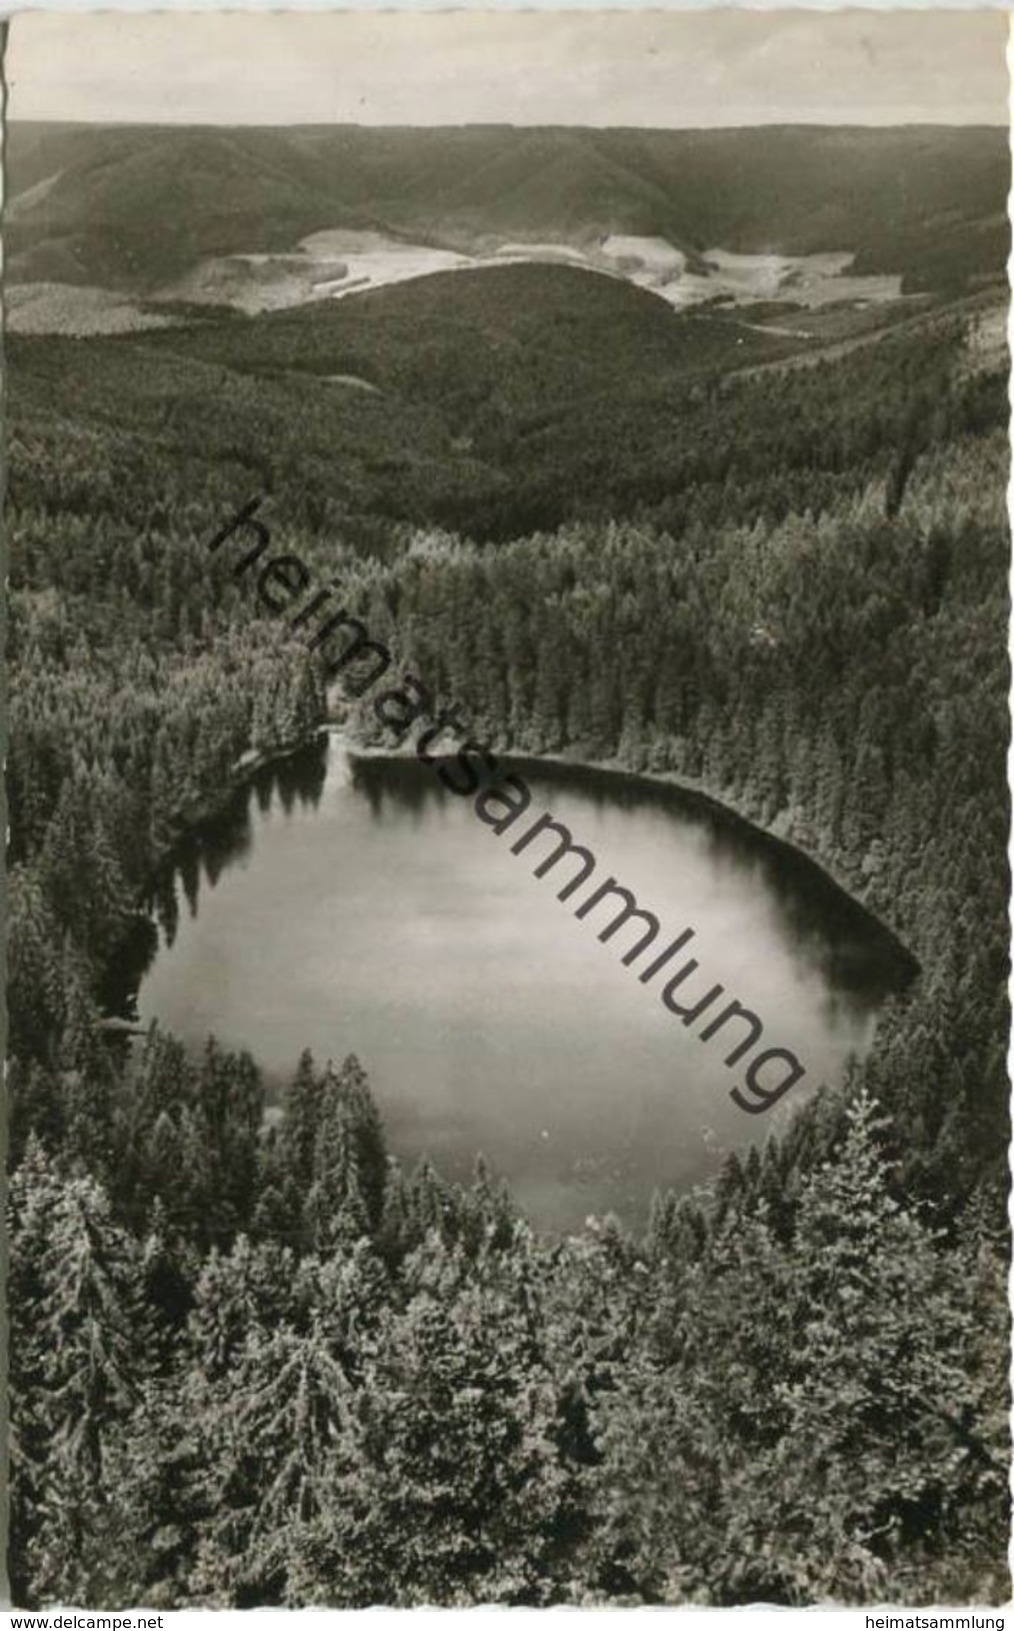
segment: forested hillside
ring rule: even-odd
[[[422,241],[467,248],[493,240],[554,238],[583,244],[616,232],[663,237],[692,257],[711,248],[766,253],[855,252],[857,271],[902,273],[907,290],[955,288],[1002,265],[1008,237],[1003,201],[1009,162],[1004,129],[914,126],[884,130],[827,126],[726,130],[602,130],[498,126],[424,129],[83,126],[12,123],[8,159],[13,208],[7,225],[10,275],[16,282],[44,278],[146,290],[216,253],[291,250],[304,235],[338,227],[383,229]]]
[[[570,519],[638,518],[672,531],[693,520],[748,519],[815,507],[904,461],[948,429],[939,388],[941,346],[963,321],[974,327],[990,309],[990,296],[932,313],[824,364],[813,343],[746,326],[733,316],[675,315],[653,296],[611,279],[570,268],[529,266],[433,276],[338,303],[142,336],[83,340],[10,337],[17,405],[11,476],[14,489],[60,435],[59,485],[66,507],[105,515],[104,539],[199,534],[238,507],[237,491],[270,494],[278,526],[327,540],[329,565],[342,545],[377,553],[420,522],[492,543],[551,529]],[[105,473],[88,468],[100,428],[114,461]],[[766,372],[735,388],[729,370]],[[799,374],[772,367],[789,357],[807,365]],[[973,415],[981,381],[965,390]]]
[[[962,317],[937,316],[843,356],[795,369],[767,336],[734,372],[727,328],[708,338],[624,288],[568,342],[551,275],[538,282],[543,318],[507,309],[485,271],[447,297],[438,279],[329,310],[113,341],[9,343],[11,585],[11,937],[13,1588],[17,1602],[177,1606],[1004,1600],[1007,1596],[1006,618],[1006,358],[982,366]],[[468,1189],[391,1157],[353,1033],[335,1038],[335,1061],[296,1060],[283,1117],[267,1121],[257,1061],[210,1044],[198,1060],[156,1030],[131,1052],[97,1025],[110,955],[139,924],[138,903],[178,833],[222,796],[243,757],[304,741],[326,716],[321,680],[294,632],[267,618],[206,544],[242,503],[261,495],[273,538],[334,583],[427,686],[497,746],[611,762],[689,781],[803,847],[893,927],[920,960],[921,976],[885,1017],[866,1065],[699,1194],[658,1196],[644,1239],[607,1218],[573,1239],[539,1239],[481,1165]],[[340,387],[327,374],[363,375],[376,392]]]

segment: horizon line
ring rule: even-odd
[[[698,125],[612,124],[548,121],[484,121],[396,122],[339,120],[331,121],[277,121],[186,119],[94,119],[39,116],[20,118],[7,115],[6,126],[57,125],[69,128],[122,129],[314,130],[399,131],[572,131],[709,134],[732,133],[753,129],[875,131],[932,130],[984,130],[1005,132],[1011,130],[1011,121],[913,119],[885,121],[879,120],[757,119],[738,124]]]

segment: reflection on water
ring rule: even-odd
[[[901,980],[908,960],[898,942],[822,872],[791,847],[759,833],[744,820],[689,791],[619,772],[605,772],[578,765],[552,764],[521,757],[500,760],[544,795],[533,803],[529,819],[517,822],[518,834],[542,812],[558,810],[557,790],[577,794],[582,802],[599,812],[606,808],[637,814],[650,811],[694,829],[703,841],[708,862],[717,868],[731,867],[769,894],[789,954],[801,969],[818,966],[827,980],[829,1004],[853,1004],[854,1011],[882,1002],[885,992]],[[433,773],[406,759],[371,757],[352,761],[352,784],[365,795],[376,818],[382,819],[385,802],[410,816],[418,827],[427,808],[460,802]],[[581,843],[583,834],[574,827],[574,840]],[[640,902],[651,909],[650,896]]]
[[[180,841],[173,853],[171,864],[157,880],[150,904],[169,946],[175,937],[179,903],[175,884],[180,884],[191,918],[196,918],[202,881],[213,890],[226,867],[241,862],[251,848],[255,815],[268,816],[276,803],[287,817],[296,809],[315,810],[323,792],[327,768],[327,747],[324,739],[308,748],[257,770],[247,785],[213,817],[194,825]]]
[[[356,1051],[368,1068],[395,1152],[410,1160],[426,1152],[451,1176],[465,1177],[480,1149],[538,1223],[563,1228],[610,1209],[641,1220],[656,1185],[688,1186],[716,1168],[725,1152],[762,1137],[823,1081],[839,1080],[850,1058],[868,1047],[877,1006],[912,970],[896,943],[807,861],[691,795],[625,776],[519,761],[515,766],[533,790],[531,812],[501,838],[475,817],[472,800],[447,793],[432,769],[411,761],[349,760],[336,738],[258,772],[221,814],[188,835],[151,896],[159,936],[141,937],[124,976],[143,1022],[154,1017],[196,1047],[213,1030],[226,1045],[249,1047],[280,1091],[307,1044],[322,1060]],[[612,874],[660,919],[666,940],[692,925],[702,990],[716,981],[764,1020],[764,1045],[791,1048],[807,1068],[805,1078],[770,1115],[745,1116],[728,1097],[739,1077],[724,1064],[725,1049],[683,1026],[620,960],[629,941],[598,942],[598,924],[576,920],[573,910],[593,884],[564,905],[555,898],[564,877],[531,875],[548,847],[514,856],[514,836],[548,811],[597,857],[596,881]]]

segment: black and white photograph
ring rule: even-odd
[[[174,1610],[908,1606],[896,1626],[1003,1628],[1010,1537],[1008,187],[1007,13],[982,10],[18,11],[6,22],[3,259],[6,544],[9,1587],[15,1610]]]

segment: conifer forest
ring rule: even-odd
[[[140,315],[120,332],[10,320],[7,337],[9,1270],[12,1499],[8,1565],[16,1605],[177,1608],[1002,1602],[1009,1596],[1007,909],[1008,361],[1005,340],[1005,132],[885,131],[830,150],[787,127],[745,161],[732,133],[596,135],[429,132],[417,154],[403,133],[221,132],[15,124],[10,139],[12,288],[108,291]],[[777,1123],[746,1117],[748,1140],[697,1185],[656,1189],[647,1221],[608,1214],[561,1232],[533,1222],[488,1149],[467,1181],[399,1148],[354,1019],[336,1000],[332,1043],[294,1051],[280,1092],[253,1053],[212,1034],[197,1048],[158,1022],[131,1027],[110,994],[124,946],[153,935],[152,892],[184,840],[249,773],[336,725],[375,743],[380,731],[209,539],[256,497],[277,551],[292,554],[500,755],[606,765],[696,789],[819,864],[906,949],[915,976],[883,1004],[866,1054]],[[612,232],[675,244],[697,278],[713,242],[759,254],[765,221],[784,256],[853,250],[857,278],[895,278],[891,300],[810,307],[786,284],[779,304],[717,294],[684,308],[614,269],[538,258],[433,273],[256,311],[184,277],[216,257],[289,255],[306,235],[339,226],[476,255],[523,232],[592,248]],[[794,173],[800,176],[750,217],[742,164]],[[188,214],[187,238],[164,236],[168,204]],[[891,215],[892,179],[904,171],[908,217]]]

